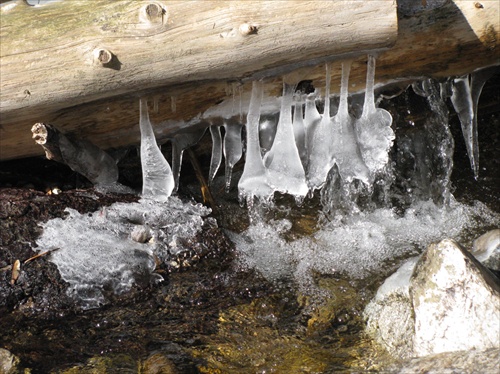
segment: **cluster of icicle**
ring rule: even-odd
[[[395,137],[390,113],[375,106],[374,94],[375,56],[368,55],[366,88],[362,115],[356,119],[348,111],[348,81],[351,64],[348,60],[342,63],[340,100],[337,112],[332,116],[330,109],[330,66],[326,64],[326,82],[323,114],[319,113],[316,106],[318,91],[307,95],[296,91],[296,84],[284,83],[277,126],[272,122],[276,119],[261,115],[268,102],[263,102],[263,82],[254,80],[246,119],[246,160],[243,173],[238,184],[240,198],[250,203],[255,197],[261,200],[270,200],[276,191],[292,195],[300,202],[307,194],[323,187],[331,170],[335,168],[345,184],[358,180],[369,189],[379,173],[383,172],[389,160],[389,152]],[[172,141],[172,170],[158,147],[149,119],[146,101],[140,100],[141,160],[143,172],[143,199],[166,200],[177,187],[183,150],[198,142],[206,129],[187,134],[178,134]],[[478,171],[477,116],[477,103],[484,83],[495,71],[491,69],[486,69],[467,76],[454,79],[449,96],[459,116],[472,168],[477,179]],[[233,167],[243,155],[242,135],[243,121],[240,101],[240,115],[223,118],[221,124],[211,118],[212,156],[209,174],[209,185],[213,182],[224,155],[225,160],[226,190],[230,188]],[[220,134],[223,126],[224,137]]]
[[[240,196],[250,202],[255,197],[266,200],[273,196],[275,191],[294,195],[299,202],[311,191],[322,188],[331,169],[336,166],[341,177],[347,184],[356,179],[369,186],[374,181],[375,175],[383,169],[389,160],[388,153],[395,137],[391,126],[393,117],[386,111],[375,107],[373,87],[374,83],[375,58],[369,55],[366,91],[363,112],[359,119],[352,118],[348,110],[348,80],[351,62],[343,62],[340,101],[337,113],[331,117],[330,108],[330,67],[326,65],[326,80],[324,112],[320,115],[315,104],[317,93],[295,96],[295,85],[284,83],[280,113],[275,138],[268,152],[262,156],[259,136],[260,112],[263,88],[261,82],[253,82],[251,98],[246,121],[247,143],[246,163],[238,185]]]

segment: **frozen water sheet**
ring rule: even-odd
[[[162,277],[153,273],[155,269],[155,256],[165,262],[172,256],[183,250],[182,242],[193,237],[201,230],[203,223],[202,217],[207,215],[211,210],[202,206],[183,202],[172,196],[166,203],[152,200],[145,200],[138,203],[116,203],[91,214],[81,214],[74,210],[67,209],[69,216],[64,219],[59,218],[51,220],[43,224],[43,233],[37,241],[38,249],[60,248],[51,254],[50,260],[56,264],[63,279],[69,283],[68,291],[85,309],[98,307],[106,303],[109,293],[118,294],[129,291],[134,284],[145,285]],[[150,229],[153,240],[146,243],[139,243],[131,239],[133,229],[142,226]]]

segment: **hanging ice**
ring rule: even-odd
[[[209,127],[211,135],[212,141],[212,151],[208,183],[210,186],[218,170],[221,163],[222,155],[222,139],[221,135],[220,126],[214,125]]]
[[[355,127],[358,143],[363,160],[371,173],[379,172],[387,164],[389,157],[389,151],[393,143],[395,136],[391,127],[392,121],[392,117],[390,113],[383,109],[375,107],[374,94],[375,56],[368,55],[367,81],[366,84],[365,98],[361,118],[355,122]]]
[[[356,140],[353,124],[353,120],[348,111],[348,81],[351,65],[351,61],[342,63],[341,93],[339,106],[337,114],[333,118],[333,132],[334,136],[333,149],[334,162],[338,165],[340,175],[345,182],[350,182],[355,179],[358,179],[369,185],[371,181],[371,175],[361,156]],[[327,108],[326,103],[328,99],[325,103],[325,113]]]
[[[177,191],[179,184],[179,180],[182,163],[182,158],[184,150],[198,143],[204,134],[207,128],[201,128],[189,133],[183,133],[175,135],[172,141],[172,167],[175,184],[175,190]]]
[[[307,176],[309,173],[309,163],[311,150],[313,147],[313,138],[315,130],[322,118],[316,107],[316,102],[317,90],[314,93],[307,95],[306,100],[304,117],[305,139],[306,148],[307,154],[307,162],[304,166]]]
[[[299,95],[294,105],[293,128],[295,141],[304,170],[307,164],[307,156],[306,137],[304,121],[303,108],[304,103],[303,102],[301,95]]]
[[[478,161],[478,157],[477,122],[475,126],[473,105],[469,81],[469,75],[454,79],[453,92],[451,99],[452,103],[458,115],[461,125],[467,151],[474,174],[477,179],[479,170]]]
[[[495,72],[496,68],[486,68],[473,73],[469,76],[464,76],[455,79],[453,83],[451,100],[455,110],[457,113],[460,121],[468,155],[476,179],[478,178],[479,170],[479,151],[477,121],[477,110],[479,98],[483,87],[485,83]]]
[[[259,141],[259,131],[260,109],[263,91],[263,83],[260,81],[254,81],[252,84],[252,90],[246,125],[247,139],[246,159],[243,173],[239,181],[238,186],[240,198],[246,198],[248,202],[255,196],[262,198],[268,198],[273,195],[273,191],[267,183],[266,174],[266,170],[261,155]]]
[[[264,162],[267,167],[267,176],[269,185],[279,192],[288,193],[297,197],[302,197],[306,195],[308,190],[306,182],[304,170],[295,142],[291,111],[293,100],[294,86],[284,82],[283,87],[283,91],[282,102],[276,136],[270,151],[265,156]]]
[[[242,155],[242,142],[241,138],[242,124],[234,121],[229,120],[225,120],[224,128],[225,128],[224,144],[223,148],[225,160],[225,188],[227,193],[230,189],[232,174],[232,170],[234,166],[240,159]]]
[[[332,121],[330,117],[330,102],[329,98],[331,77],[328,63],[326,66],[326,76],[325,99],[324,112],[321,117],[318,113],[313,99],[309,97],[306,103],[305,121],[307,134],[313,134],[308,141],[309,160],[308,165],[308,176],[307,174],[308,184],[310,189],[318,189],[322,187],[326,181],[328,173],[334,164],[332,149],[333,140]]]
[[[152,127],[149,118],[147,106],[147,101],[140,99],[140,119],[141,145],[140,149],[143,180],[142,198],[151,199],[162,201],[166,201],[171,194],[174,187],[174,180],[172,171],[168,163],[158,147]]]

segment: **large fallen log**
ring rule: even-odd
[[[376,80],[379,84],[428,76],[440,78],[468,73],[480,67],[498,64],[500,4],[496,1],[444,1],[438,8],[396,15],[396,2],[391,0],[369,1],[223,1],[92,1],[92,6],[86,1],[54,2],[40,8],[9,4],[2,6],[0,69],[2,82],[0,116],[0,160],[42,154],[31,138],[31,126],[36,122],[53,123],[61,131],[89,140],[104,148],[132,145],[139,143],[138,98],[148,94],[157,104],[150,117],[160,138],[167,138],[180,128],[196,124],[201,114],[222,100],[246,90],[250,80],[264,77],[266,94],[280,95],[281,75],[292,72],[295,79],[310,79],[318,88],[324,84],[324,62],[342,59],[354,59],[350,81],[352,91],[364,90],[366,53],[379,51]],[[339,82],[340,69],[333,70],[332,81]]]

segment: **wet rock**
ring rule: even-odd
[[[152,234],[150,228],[144,225],[138,225],[140,226],[135,226],[131,233],[131,239],[139,243],[145,243],[151,239],[152,238]]]
[[[451,240],[447,239],[437,244],[433,244],[418,258],[412,259],[406,263],[394,274],[386,280],[365,310],[364,315],[367,322],[367,332],[397,358],[403,359],[414,356],[424,356],[446,352],[476,350],[481,351],[498,347],[500,343],[500,289],[497,278],[485,268],[467,251]]]
[[[457,243],[451,240],[444,240],[439,243],[431,245],[423,255],[417,264],[410,282],[410,296],[413,301],[415,320],[414,350],[417,356],[446,352],[471,349],[482,350],[499,347],[500,343],[500,287],[495,277],[471,256],[469,252],[460,247]]]
[[[412,373],[423,373],[431,374],[454,373],[468,374],[483,373],[494,373],[498,372],[498,366],[500,354],[500,349],[491,349],[486,351],[469,351],[449,352],[417,358],[414,358],[388,370],[388,372],[405,374]]]
[[[12,374],[20,372],[21,370],[19,366],[20,362],[19,358],[6,349],[0,348],[0,373],[7,374]]]
[[[178,372],[175,367],[171,360],[170,360],[164,355],[160,353],[154,353],[146,359],[142,365],[142,373],[147,374],[175,374]]]
[[[367,323],[367,331],[376,341],[387,349],[394,356],[400,358],[408,358],[413,356],[413,341],[414,327],[415,323],[413,313],[413,307],[409,296],[410,279],[419,257],[415,257],[410,259],[405,263],[392,275],[382,284],[373,300],[367,306],[364,313]]]
[[[473,242],[473,247],[471,251],[475,258],[488,268],[496,271],[500,271],[500,229],[496,229],[488,232],[484,234],[478,238]]]

